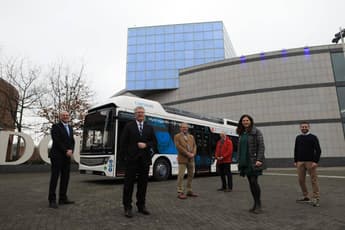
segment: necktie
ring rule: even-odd
[[[68,125],[64,125],[67,133],[68,135],[69,137],[70,135],[69,129]]]
[[[143,126],[141,122],[139,124],[139,129],[140,137],[142,134],[143,130]]]

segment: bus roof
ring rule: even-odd
[[[237,122],[235,121],[223,118],[217,118],[209,116],[205,116],[187,111],[165,106],[162,106],[159,102],[142,98],[130,96],[121,95],[121,96],[112,97],[102,103],[96,105],[89,109],[90,111],[112,104],[125,110],[132,112],[138,106],[144,107],[146,113],[159,115],[167,117],[172,115],[176,115],[176,118],[183,116],[200,120],[221,124],[226,125],[236,126]]]

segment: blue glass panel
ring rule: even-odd
[[[168,32],[169,34],[174,33],[174,26],[166,26],[165,28],[164,26],[164,31],[167,35]]]
[[[214,53],[215,51],[215,57],[220,57],[224,58],[224,50],[222,49],[215,49]]]
[[[172,43],[165,43],[165,50],[168,51],[173,51],[174,49],[174,44]]]
[[[174,35],[172,34],[166,34],[165,37],[165,41],[168,42],[174,42]]]
[[[148,52],[152,53],[155,52],[155,45],[153,44],[149,44],[144,47],[146,47],[145,51]]]
[[[165,41],[165,36],[163,35],[156,35],[155,38],[155,42],[158,43],[164,43]]]
[[[175,58],[174,53],[175,52],[166,52],[165,55],[165,60],[173,60]]]
[[[195,50],[194,53],[194,57],[197,58],[203,58],[204,56],[204,51],[202,50]]]
[[[164,69],[165,64],[164,61],[159,61],[155,63],[155,68],[156,70],[160,70]]]
[[[204,32],[204,38],[205,40],[209,40],[213,39],[213,31],[206,31],[208,32]]]
[[[184,42],[176,42],[174,45],[174,50],[179,51],[184,50]]]
[[[126,88],[130,90],[136,89],[135,88],[135,81],[126,81]]]
[[[165,81],[163,80],[157,80],[156,83],[157,88],[164,88],[165,86]]]
[[[194,39],[194,34],[192,33],[184,33],[183,35],[185,43],[187,41],[193,41]]]
[[[145,63],[141,62],[139,63],[138,61],[136,64],[136,67],[135,67],[137,71],[141,71],[145,70]]]
[[[202,59],[198,58],[200,59],[195,59],[194,62],[195,66],[196,65],[204,64],[205,63],[204,59]]]
[[[212,40],[205,40],[204,43],[204,47],[205,49],[209,49],[214,47],[214,41]]]
[[[176,42],[180,42],[184,40],[183,34],[181,33],[178,33],[174,34],[174,41]]]
[[[196,32],[203,31],[203,24],[199,23],[195,24],[194,25],[193,28],[194,26],[194,31]]]
[[[193,32],[193,24],[187,24],[183,25],[183,31],[186,32]]]
[[[145,69],[148,70],[154,70],[155,68],[155,62],[146,62],[145,65]]]
[[[149,80],[151,81],[146,81],[146,89],[155,89],[156,87],[156,81],[154,80]]]
[[[136,53],[137,49],[138,48],[134,45],[129,45],[127,48],[127,53],[130,54]]]
[[[185,42],[185,49],[188,50],[192,50],[194,47],[194,42],[190,41],[189,42]]]
[[[183,31],[183,25],[175,25],[174,28],[174,32],[177,33],[182,33]]]
[[[213,30],[213,24],[211,23],[204,23],[203,26],[203,30],[205,31],[209,31]]]
[[[223,30],[223,24],[220,22],[216,22],[212,23],[213,25],[213,30]]]
[[[167,88],[175,88],[176,86],[176,84],[175,79],[167,79],[166,81],[165,79],[165,84]]]
[[[184,51],[176,51],[175,54],[175,60],[179,60],[184,59]]]
[[[212,41],[214,42],[214,48],[222,48],[223,49],[224,48],[224,44],[223,40],[218,39],[220,40],[216,40]]]
[[[153,79],[154,77],[154,71],[146,71],[146,75],[147,79]]]
[[[166,26],[158,26],[160,27],[155,27],[155,33],[156,35],[160,34],[164,34],[165,32],[165,28],[164,27]]]
[[[127,63],[127,71],[135,71],[136,69],[136,63]]]
[[[135,77],[135,72],[129,71],[127,71],[127,78],[125,79],[130,80],[135,80],[135,79],[136,75]]]
[[[136,43],[139,44],[144,44],[146,40],[146,37],[144,36],[140,36],[136,37]]]
[[[134,37],[129,37],[128,40],[128,45],[135,45],[136,43],[136,38]]]
[[[149,43],[147,44],[151,43],[155,43],[155,36],[154,35],[150,35],[146,37],[146,43]]]
[[[185,58],[188,59],[193,59],[194,57],[194,52],[192,51],[185,51]]]
[[[153,27],[148,27],[150,28],[146,28],[146,35],[153,35],[155,33],[156,29]]]
[[[207,49],[205,50],[204,51],[204,57],[207,58],[212,57],[213,59],[214,55],[214,50],[212,49]]]
[[[185,62],[185,67],[189,67],[194,65],[194,60],[192,59],[186,59]]]
[[[201,32],[199,33],[194,33],[194,40],[204,40],[203,33]]]
[[[163,52],[159,52],[155,53],[155,60],[157,61],[164,60],[165,56],[165,53]]]
[[[146,28],[137,28],[137,36],[145,36],[146,34]]]
[[[137,62],[141,62],[145,61],[145,54],[143,53],[139,53],[135,56],[137,57],[136,60]]]
[[[128,37],[132,37],[137,35],[137,33],[136,29],[130,28],[128,30]]]
[[[136,81],[135,84],[135,88],[138,89],[145,89],[145,81]]]
[[[165,68],[168,69],[174,69],[175,68],[175,64],[174,61],[169,61],[165,63]]]
[[[223,39],[223,31],[213,31],[213,39]]]
[[[128,54],[130,55],[127,55],[127,62],[135,62],[136,60],[136,55],[132,54]]]
[[[154,53],[146,53],[145,57],[147,62],[150,62],[154,61],[155,57]]]
[[[211,62],[216,61],[216,59],[212,57],[208,57],[204,59],[204,63],[207,63]]]
[[[180,69],[184,67],[184,59],[176,61],[175,60],[175,65],[176,69]]]
[[[167,70],[165,74],[165,77],[168,78],[176,78],[177,77],[175,68],[174,70]]]
[[[161,52],[165,51],[165,45],[161,43],[157,43],[159,44],[155,44],[155,48],[156,52]]]
[[[194,49],[203,49],[204,47],[203,41],[195,41],[194,44]]]
[[[137,46],[137,53],[141,53],[145,52],[146,46],[142,45],[138,45],[140,46]]]

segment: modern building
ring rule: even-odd
[[[293,153],[295,138],[299,131],[299,123],[304,120],[311,122],[311,132],[316,134],[319,138],[322,149],[321,165],[345,165],[345,66],[344,55],[341,45],[324,45],[326,46],[307,47],[257,54],[227,59],[181,69],[179,73],[179,81],[178,88],[167,91],[152,91],[146,94],[145,98],[156,100],[165,105],[201,114],[238,120],[242,114],[251,114],[254,118],[256,125],[263,131],[266,148],[266,155],[271,166],[293,166]]]
[[[158,90],[175,89],[179,88],[179,69],[188,67],[195,66],[236,56],[233,47],[222,21],[215,21],[213,22],[194,23],[182,24],[153,26],[129,28],[128,33],[127,61],[126,78],[126,90],[142,96],[153,90]]]
[[[17,90],[11,84],[4,80],[4,79],[0,78],[0,129],[7,130],[14,130],[15,128],[15,118],[17,110],[18,99],[19,95]]]

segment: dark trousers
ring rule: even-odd
[[[132,207],[132,197],[134,186],[135,181],[137,176],[137,191],[136,195],[137,201],[136,206],[137,204],[138,209],[144,208],[145,206],[145,200],[147,188],[149,168],[150,165],[146,162],[144,162],[140,159],[138,159],[138,160],[126,162],[125,178],[124,182],[123,193],[123,204],[125,209],[131,209]]]
[[[223,163],[218,165],[218,168],[222,183],[222,188],[225,189],[227,188],[232,189],[233,185],[232,180],[232,174],[230,168],[230,163]],[[227,177],[227,182],[229,183],[226,183],[226,179]]]
[[[254,204],[253,209],[260,208],[261,208],[261,191],[260,187],[258,183],[258,176],[247,176],[251,192],[252,195],[254,200]]]
[[[56,191],[57,183],[60,175],[59,197],[59,200],[66,200],[67,198],[67,191],[69,179],[70,171],[70,158],[51,158],[51,173],[49,190],[49,194],[48,199],[51,203],[51,201],[56,201]]]

